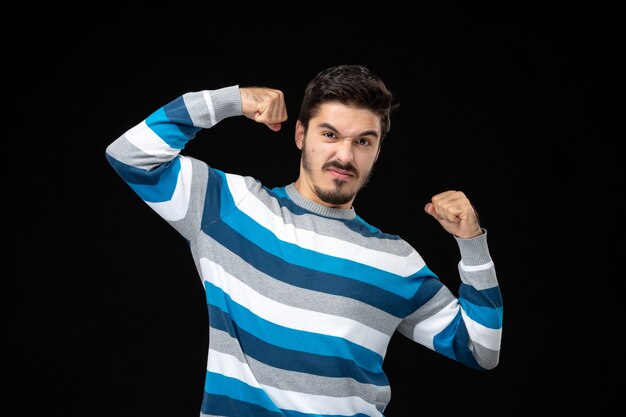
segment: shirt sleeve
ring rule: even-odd
[[[188,239],[199,230],[206,195],[204,191],[209,180],[208,168],[207,164],[198,160],[181,154],[188,142],[195,138],[199,130],[211,128],[225,118],[242,115],[241,101],[239,87],[235,85],[215,90],[206,90],[184,94],[154,112],[141,122],[128,130],[107,146],[105,154],[108,161],[114,170],[131,188],[135,193],[159,215],[171,224]]]

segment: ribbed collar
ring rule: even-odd
[[[285,187],[285,190],[290,199],[298,206],[316,214],[327,217],[350,220],[355,218],[356,214],[354,208],[346,209],[328,207],[312,201],[302,196],[296,189],[294,182]]]

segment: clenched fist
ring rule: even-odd
[[[470,202],[463,192],[450,190],[438,194],[432,197],[430,202],[425,205],[425,211],[436,219],[446,231],[460,238],[467,239],[481,235],[483,232],[479,224],[478,216]]]
[[[264,87],[242,87],[240,91],[242,103],[242,113],[247,117],[259,123],[263,123],[273,130],[278,132],[281,128],[281,123],[287,120],[287,110],[282,91]]]

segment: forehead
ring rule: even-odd
[[[321,104],[315,116],[310,119],[310,127],[317,127],[323,124],[330,125],[338,131],[341,135],[350,136],[358,135],[364,132],[375,132],[378,138],[381,134],[381,123],[380,118],[377,114],[370,110],[337,102],[329,102]]]

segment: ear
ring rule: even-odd
[[[295,133],[295,142],[298,149],[302,150],[304,142],[305,130],[304,126],[300,120],[296,120]]]

